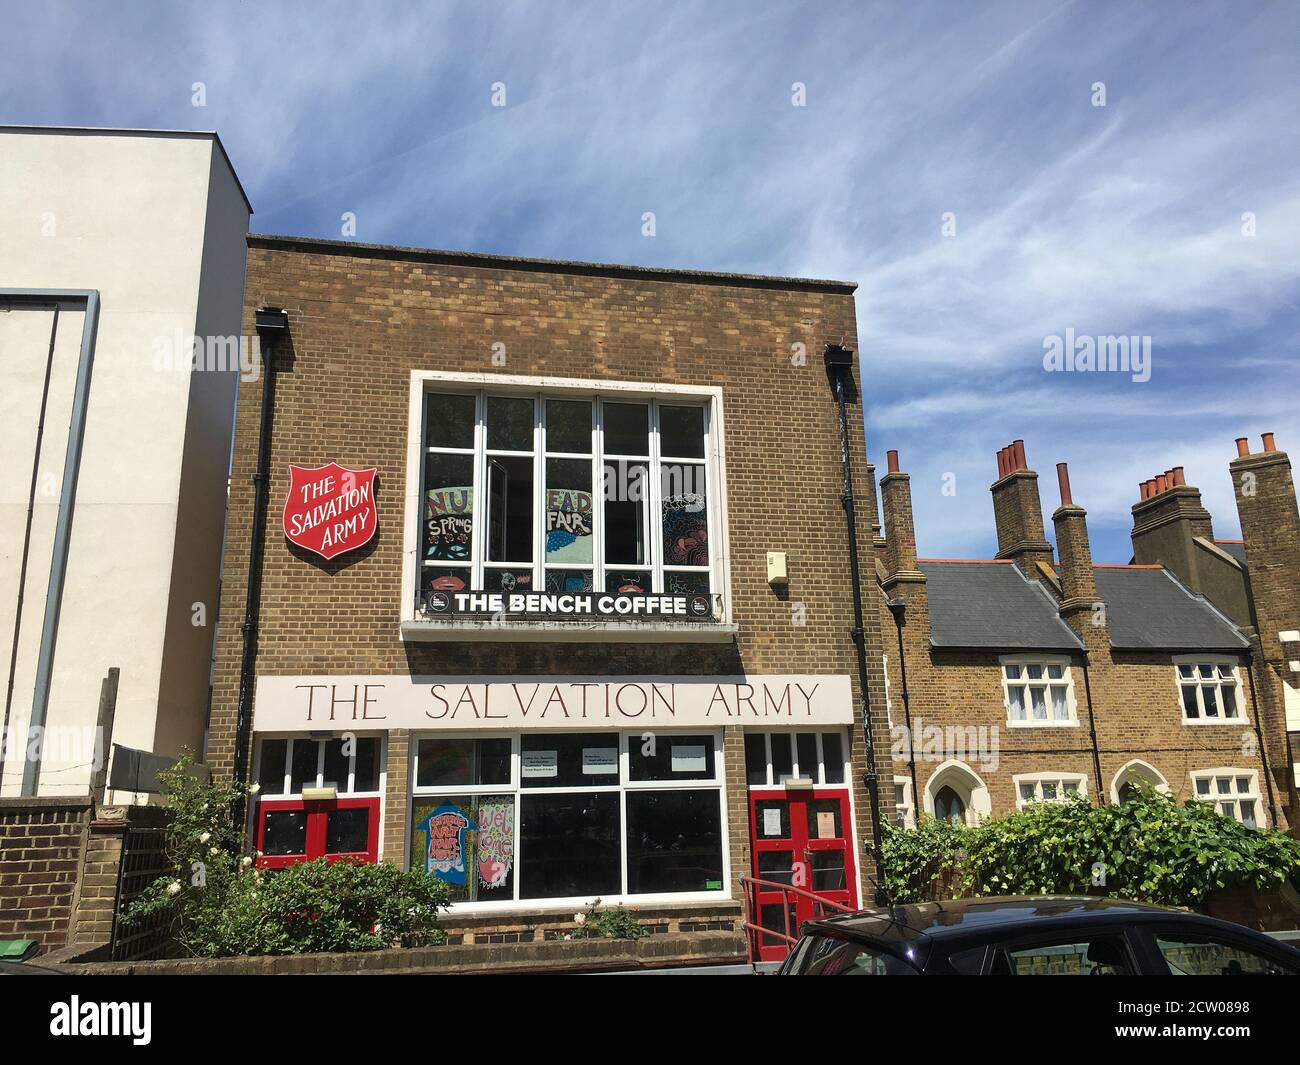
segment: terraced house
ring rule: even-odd
[[[919,814],[969,821],[1079,794],[1101,802],[1119,802],[1143,784],[1212,803],[1224,814],[1249,825],[1295,826],[1296,671],[1285,652],[1297,625],[1297,511],[1289,462],[1268,433],[1254,456],[1242,438],[1233,468],[1244,542],[1216,541],[1199,493],[1176,468],[1143,483],[1133,510],[1133,561],[1125,565],[1093,564],[1084,509],[1073,501],[1066,464],[1057,465],[1060,505],[1052,514],[1057,550],[1046,539],[1036,472],[1028,468],[1022,440],[1000,451],[992,494],[998,549],[994,560],[918,559],[909,481],[893,451],[880,485],[884,536],[878,539],[879,614],[884,635],[897,819],[912,825]]]

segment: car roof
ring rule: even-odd
[[[906,941],[924,938],[937,939],[1021,928],[1026,931],[1050,930],[1052,926],[1089,922],[1124,922],[1139,918],[1144,921],[1179,919],[1203,920],[1201,915],[1178,909],[1118,899],[1081,896],[1020,896],[963,899],[891,906],[838,915],[804,925],[805,930],[840,936],[865,937],[880,941]]]

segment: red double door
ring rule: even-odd
[[[809,895],[851,908],[857,907],[857,890],[848,793],[843,789],[814,789],[788,792],[754,790],[749,793],[754,878],[797,890],[782,891],[780,887],[761,885],[754,890],[755,911],[750,920],[773,932],[796,936],[802,922],[827,915],[834,909],[820,906]],[[756,956],[761,960],[782,960],[790,946],[776,935],[756,935]]]
[[[256,865],[265,868],[278,868],[323,857],[331,861],[347,859],[374,863],[378,860],[379,799],[340,797],[328,800],[265,799],[258,802],[255,831],[256,849],[261,852]]]

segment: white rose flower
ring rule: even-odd
[[[210,848],[209,854],[214,857],[219,855],[219,849],[215,846]]]
[[[585,925],[586,915],[583,913],[574,913],[574,921],[579,925]]]
[[[252,865],[253,859],[248,856],[244,856],[241,860],[241,865],[243,868],[247,868]]]
[[[167,886],[167,893],[172,896],[179,894],[182,889],[182,886],[179,881],[174,880]]]
[[[260,793],[260,783],[255,782],[251,785],[249,789],[249,793],[254,795]]]
[[[205,831],[200,835],[199,840],[202,843],[207,843],[211,837],[211,832]]]

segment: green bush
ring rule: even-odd
[[[171,814],[165,849],[173,871],[153,882],[128,908],[122,918],[129,924],[160,916],[167,921],[172,939],[186,954],[202,957],[367,950],[390,946],[441,942],[438,913],[448,907],[447,885],[421,871],[405,872],[393,866],[319,860],[272,872],[255,868],[255,855],[240,853],[241,836],[231,814],[246,792],[229,781],[204,782],[192,775],[193,758],[186,754],[174,768],[161,774],[164,800]]]
[[[579,928],[571,934],[571,938],[595,938],[636,939],[647,934],[646,930],[639,924],[634,911],[625,908],[622,904],[606,909],[601,909],[601,899],[597,898],[588,907],[584,914],[575,915]]]
[[[1094,806],[1082,797],[1063,803],[1035,803],[1014,814],[972,827],[925,819],[916,831],[888,827],[883,846],[885,887],[893,901],[910,902],[934,897],[937,885],[944,896],[981,895],[1086,894],[1115,896],[1168,905],[1197,906],[1215,892],[1236,888],[1274,890],[1300,873],[1300,842],[1277,830],[1252,829],[1218,813],[1211,804],[1190,800],[1181,805],[1151,788],[1119,805]]]

